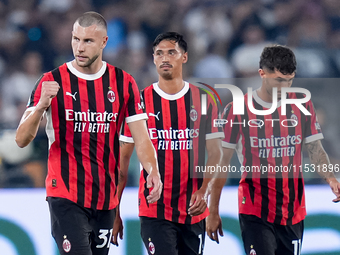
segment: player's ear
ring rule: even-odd
[[[103,50],[106,46],[108,41],[108,36],[104,36],[102,42],[102,48]]]
[[[258,71],[261,78],[264,78],[265,74],[265,71],[263,69],[259,69]]]
[[[154,52],[153,55],[153,62],[156,66],[155,56]]]
[[[183,63],[186,63],[188,60],[188,54],[186,51],[183,55]]]

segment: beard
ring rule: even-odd
[[[172,74],[170,73],[165,73],[161,75],[163,79],[167,80],[171,80],[172,78]]]
[[[172,73],[173,72],[168,71],[164,71],[160,73],[160,75],[163,79],[167,80],[171,80],[173,78]]]
[[[99,56],[99,54],[94,56],[93,57],[88,59],[88,61],[84,63],[85,62],[78,62],[78,60],[76,57],[76,62],[78,66],[83,67],[88,67],[92,65]]]

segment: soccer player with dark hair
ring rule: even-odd
[[[147,122],[149,134],[157,153],[158,163],[161,179],[164,184],[163,193],[157,203],[149,204],[146,198],[150,192],[146,189],[146,172],[144,168],[141,172],[139,190],[139,213],[141,225],[141,235],[146,248],[149,254],[158,255],[194,255],[203,254],[203,250],[205,235],[205,219],[208,214],[207,204],[210,176],[203,176],[194,170],[201,166],[215,166],[220,162],[222,150],[220,139],[224,137],[222,130],[213,126],[213,120],[218,118],[218,108],[213,98],[203,90],[183,80],[182,73],[183,64],[188,61],[187,45],[182,36],[174,32],[168,32],[157,36],[153,45],[153,57],[159,76],[159,80],[142,91],[146,112],[149,117]],[[129,134],[129,130],[125,128],[121,136],[121,157],[126,162],[131,155],[134,141]],[[120,169],[122,174],[118,190],[120,196],[126,182],[128,164],[123,164]],[[117,215],[113,233],[114,241],[117,245],[117,235],[122,233],[122,222]],[[206,113],[202,112],[202,95],[207,97]],[[206,164],[205,150],[207,150],[208,157]]]
[[[281,114],[281,100],[272,114],[256,115],[249,110],[247,96],[245,95],[245,115],[233,115],[233,103],[228,104],[224,111],[223,118],[237,124],[232,125],[226,124],[224,128],[225,138],[222,143],[223,151],[222,166],[228,166],[235,150],[242,167],[250,170],[242,173],[238,191],[239,209],[239,218],[243,241],[246,254],[287,255],[300,255],[306,211],[305,206],[304,181],[302,174],[302,147],[307,148],[311,164],[317,168],[330,165],[327,154],[324,150],[320,141],[323,137],[312,102],[309,100],[301,105],[311,113],[311,115],[304,114],[295,104],[288,104],[286,108],[286,115]],[[294,53],[289,48],[278,45],[264,47],[261,57],[259,73],[262,79],[262,86],[253,92],[251,102],[256,110],[269,110],[272,105],[273,97],[281,98],[281,89],[291,87],[296,71],[296,61]],[[220,176],[212,188],[211,199],[209,208],[210,214],[207,220],[207,233],[212,240],[218,241],[218,233],[223,234],[221,222],[218,211],[220,195],[226,180],[226,176]],[[332,202],[340,202],[340,185],[331,170],[318,172],[327,181],[336,197]],[[287,93],[288,99],[304,99],[304,93]],[[273,92],[273,88],[277,88],[277,94]],[[274,171],[269,169],[280,169]],[[258,120],[252,123],[253,119]]]
[[[123,120],[127,123],[136,144],[136,150],[139,158],[146,172],[147,183],[146,190],[153,188],[146,198],[150,204],[157,201],[161,195],[162,186],[157,164],[155,151],[147,132],[146,123],[147,116],[143,111],[143,106],[137,86],[132,76],[122,70],[107,63],[102,60],[103,51],[108,41],[106,20],[97,12],[86,12],[76,20],[73,26],[71,45],[75,59],[62,65],[55,69],[46,73],[38,80],[29,100],[28,105],[17,130],[16,141],[20,147],[25,147],[35,138],[39,125],[45,114],[47,118],[46,132],[49,142],[48,173],[46,180],[47,199],[50,211],[52,234],[58,246],[60,254],[87,255],[103,255],[108,254],[117,204],[118,205],[117,190],[119,159],[119,133]]]

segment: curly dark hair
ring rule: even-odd
[[[164,40],[173,41],[179,44],[177,45],[185,52],[187,52],[187,44],[182,35],[176,32],[164,32],[166,33],[162,33],[157,36],[153,43],[153,51],[157,45],[162,41]]]
[[[261,55],[260,59],[259,66],[262,69],[267,69],[273,72],[276,70],[280,72],[285,75],[288,74],[293,74],[296,70],[296,65],[297,65],[295,56],[292,50],[287,47],[279,45],[272,45],[274,46],[269,46],[264,48]]]

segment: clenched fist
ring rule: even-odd
[[[60,87],[58,83],[55,81],[45,81],[42,83],[41,92],[41,96],[38,104],[41,108],[45,108],[46,109],[50,106],[52,98],[56,96],[58,92]]]

